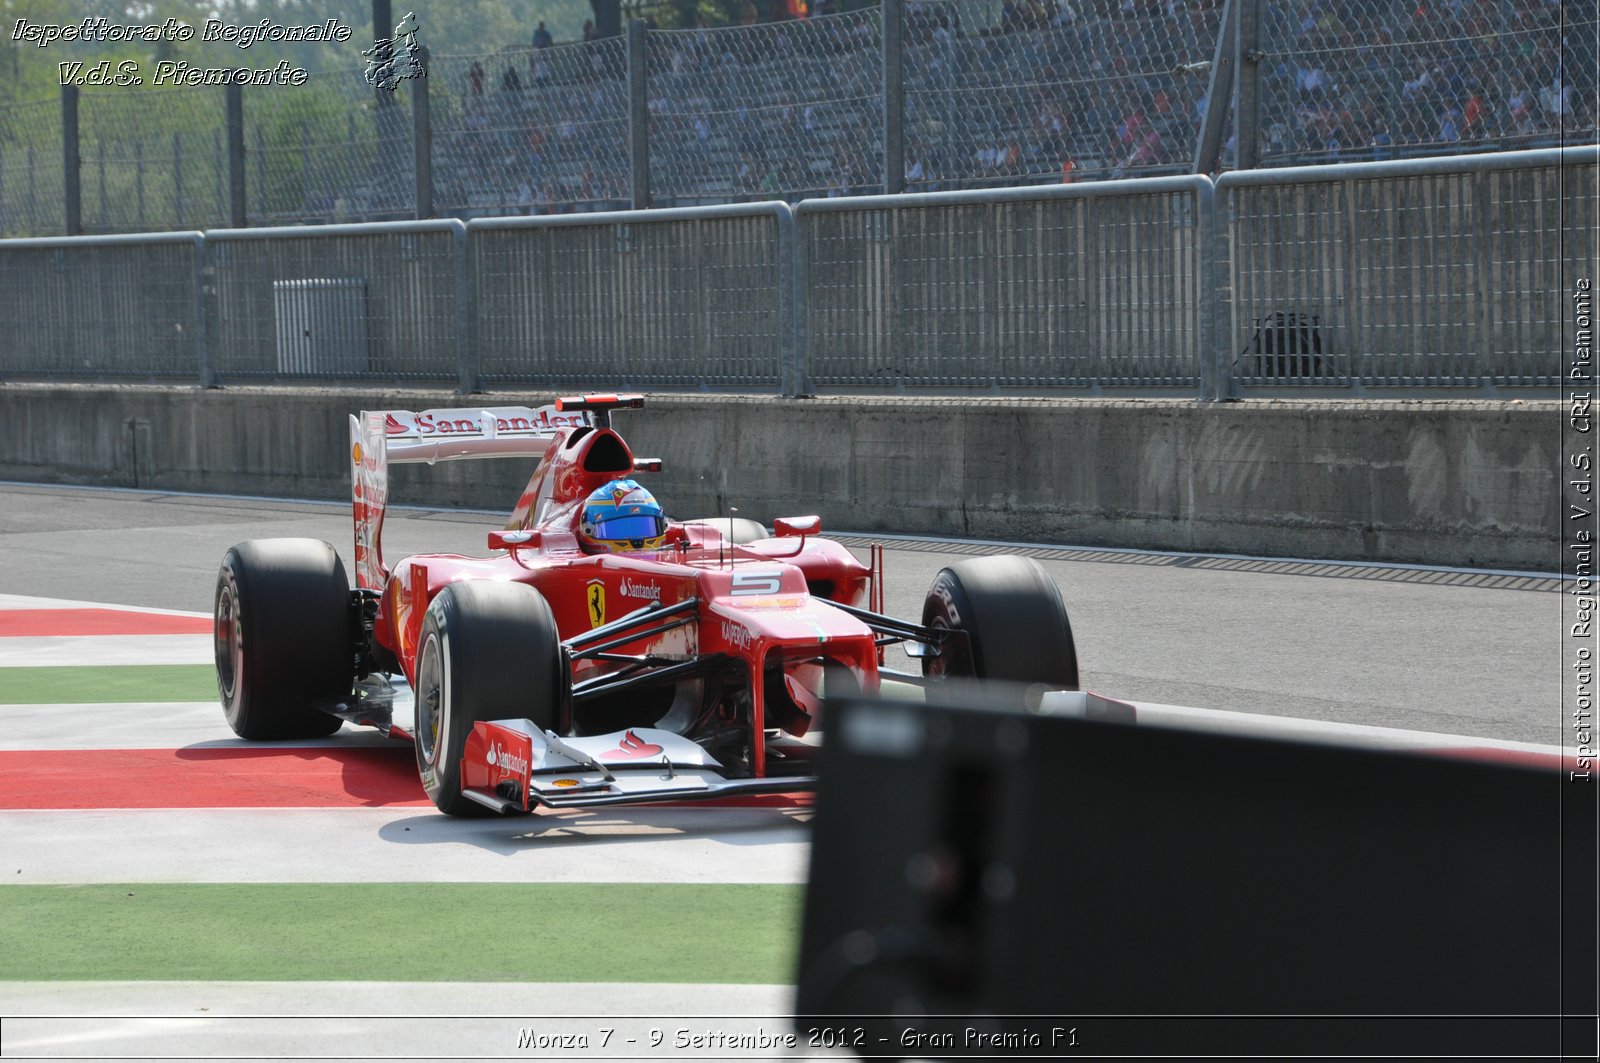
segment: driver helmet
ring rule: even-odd
[[[667,523],[662,508],[650,492],[632,479],[620,479],[595,489],[584,502],[579,529],[582,545],[593,551],[631,551],[657,549],[663,545]]]

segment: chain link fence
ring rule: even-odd
[[[225,92],[220,88],[89,89],[81,95],[78,183],[82,226],[91,233],[226,224],[234,167],[241,167],[250,225],[395,220],[418,210],[414,93],[426,90],[430,188],[423,209],[460,219],[635,207],[636,190],[653,207],[865,194],[899,186],[911,192],[1185,173],[1196,151],[1225,9],[1223,0],[908,0],[896,19],[876,6],[839,14],[691,30],[638,30],[644,54],[630,59],[628,37],[431,59],[428,78],[379,92],[356,70],[312,75],[304,85],[243,88],[243,155],[229,159]],[[1238,57],[1251,86],[1253,161],[1273,166],[1496,150],[1592,139],[1596,128],[1596,0],[1444,0],[1237,0],[1253,28]],[[61,233],[67,208],[59,101],[39,101],[0,114],[0,233],[13,236]]]
[[[22,237],[61,233],[65,214],[63,172],[62,105],[58,98],[18,104],[9,108],[9,123],[0,128],[0,237]]]
[[[78,103],[83,226],[86,232],[107,233],[209,228],[228,224],[229,178],[226,148],[226,105],[222,87],[167,87],[134,92],[118,89],[82,90]]]
[[[1562,140],[1593,138],[1596,130],[1596,7],[1592,0],[1564,4],[1525,0],[1429,3],[1412,0],[1319,0],[1313,3],[1270,4],[1263,7],[1259,155],[1265,165],[1285,165],[1551,146]]]
[[[1186,172],[1208,89],[1207,66],[1214,54],[1222,6],[1208,2],[1125,5],[1120,9],[1073,0],[927,0],[907,5],[905,17],[905,177],[908,191]]]
[[[430,61],[428,83],[433,142],[434,203],[439,212],[462,218],[553,213],[558,205],[577,210],[625,209],[630,203],[626,57],[623,39],[613,38],[551,47],[511,49],[494,54],[438,57]]]
[[[409,92],[374,89],[359,70],[312,75],[303,86],[246,87],[243,92],[247,216],[252,223],[269,225],[397,220],[413,216],[415,200],[414,127]]]
[[[883,69],[879,12],[865,11],[764,25],[657,32],[648,34],[647,67],[651,185],[656,201],[684,204],[870,193],[882,189]]]

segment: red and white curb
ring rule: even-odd
[[[0,870],[15,884],[133,881],[190,882],[694,882],[790,884],[804,882],[808,862],[807,807],[636,807],[466,821],[438,815],[420,789],[410,745],[365,729],[345,728],[330,738],[288,743],[247,743],[233,736],[216,701],[0,705]],[[209,615],[0,595],[0,667],[126,663],[210,663],[212,656]]]

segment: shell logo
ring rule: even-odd
[[[359,442],[352,445],[352,458],[354,464],[359,465],[362,463],[363,455],[363,450]]]

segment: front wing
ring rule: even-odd
[[[634,728],[609,734],[563,739],[525,719],[476,723],[462,754],[462,795],[497,812],[531,811],[535,805],[562,808],[667,801],[706,800],[737,795],[783,793],[815,789],[815,776],[784,775],[759,778],[727,779],[716,759],[697,744],[675,733],[651,728]]]

